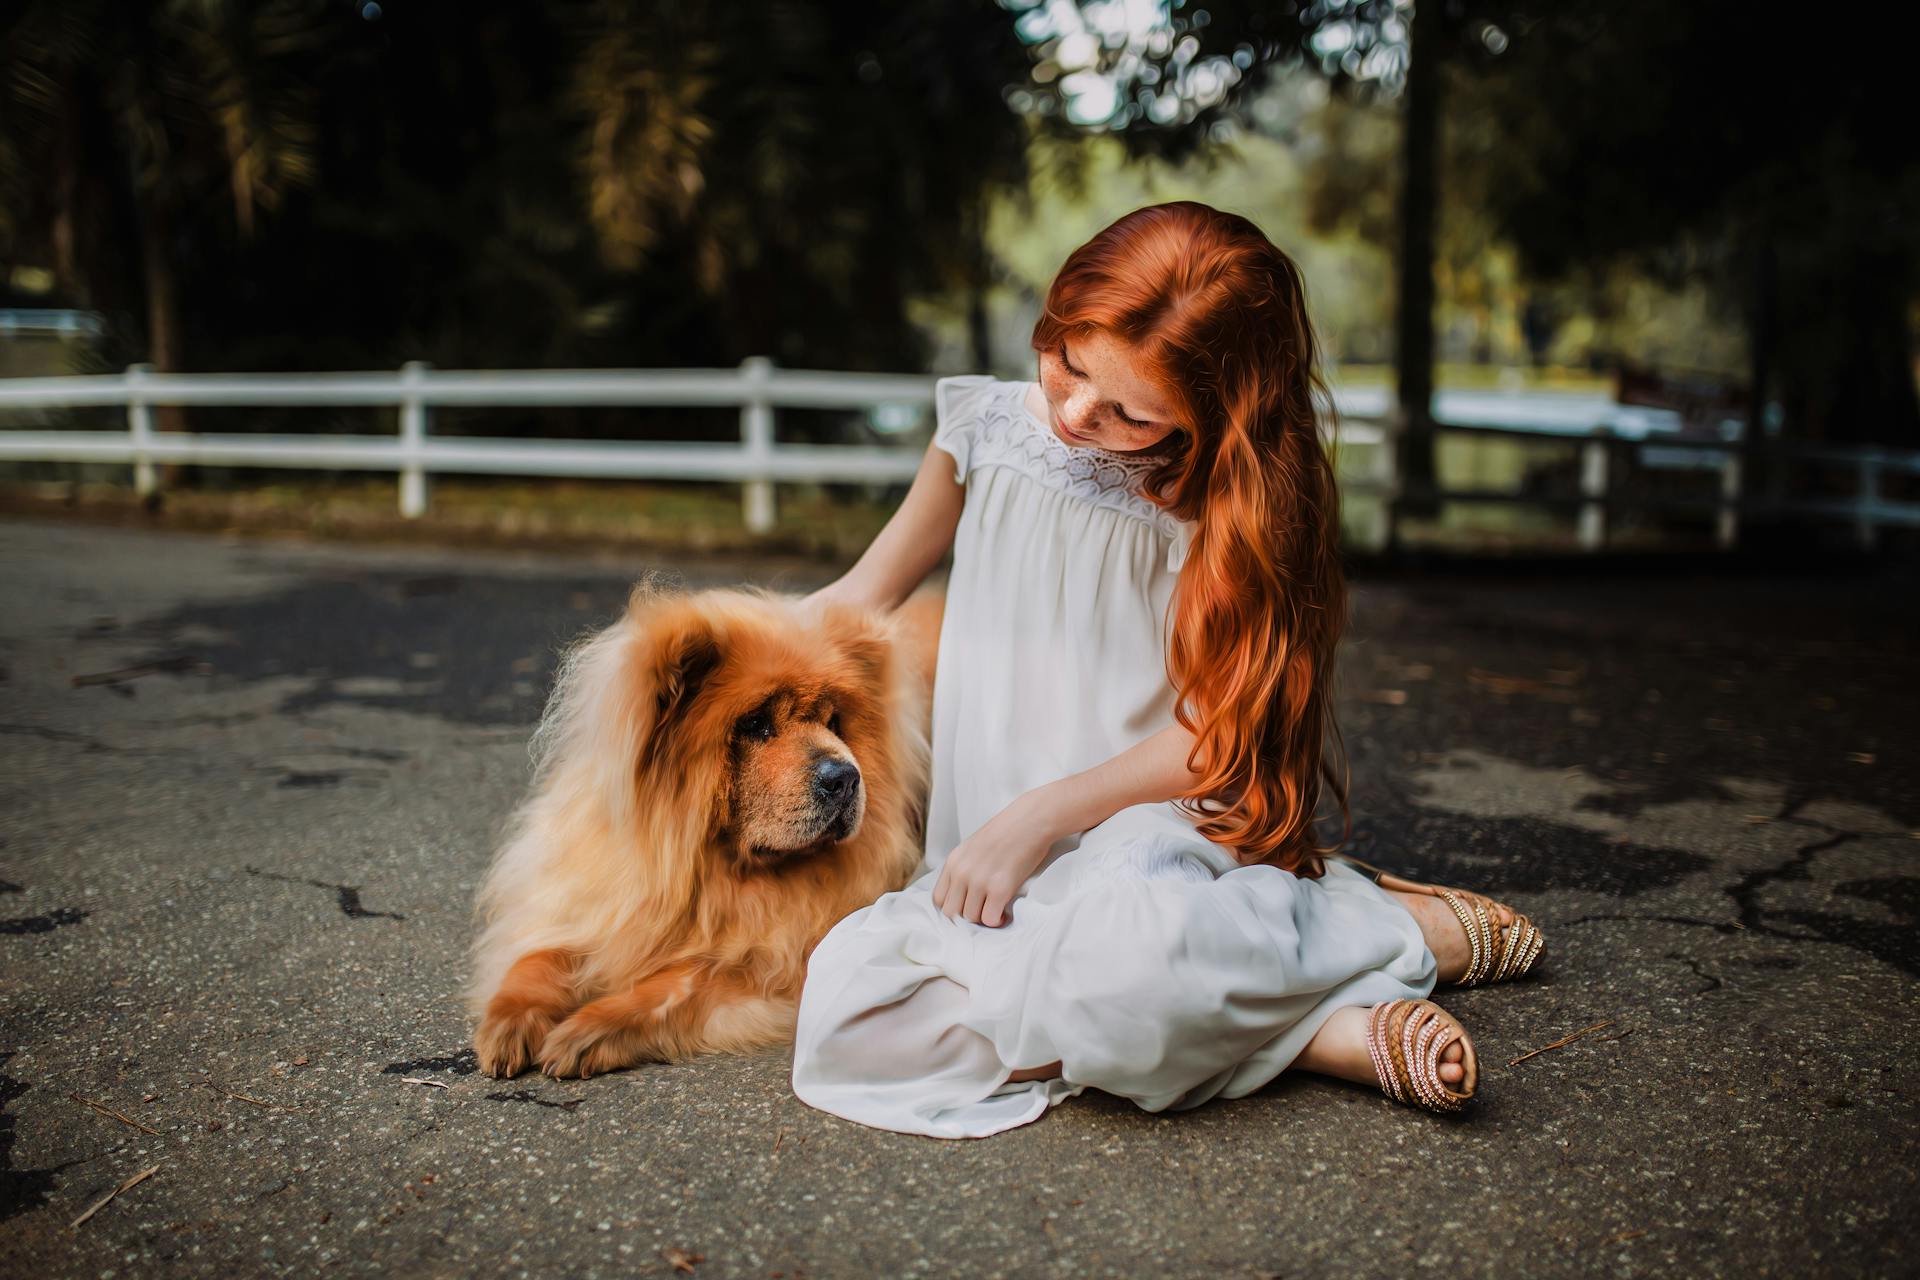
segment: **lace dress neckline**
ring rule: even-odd
[[[1037,429],[1036,433],[1042,436],[1067,456],[1089,456],[1125,467],[1136,473],[1146,473],[1162,460],[1159,456],[1139,452],[1115,451],[1093,446],[1073,446],[1060,439],[1050,423],[1033,412],[1028,403],[1028,389],[1039,385],[1031,380],[1009,383],[1015,390],[1015,407],[1023,419]]]
[[[958,448],[971,459],[960,466],[962,472],[983,467],[1005,467],[1021,473],[1047,487],[1151,524],[1169,539],[1166,567],[1176,571],[1183,563],[1194,528],[1143,497],[1139,483],[1162,462],[1160,457],[1068,445],[1027,406],[1026,395],[1033,382],[995,380],[983,375],[973,384],[986,393],[967,439],[959,436],[957,426],[943,426],[935,440],[950,432],[949,447]]]

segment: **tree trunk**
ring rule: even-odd
[[[157,373],[180,372],[182,364],[176,276],[170,254],[171,222],[161,193],[142,189],[136,176],[135,185],[139,244],[147,326],[147,361]],[[169,404],[154,409],[154,428],[162,432],[185,432],[188,428],[184,407]],[[177,487],[182,469],[179,463],[165,463],[158,469],[159,493]]]
[[[990,319],[986,296],[991,280],[991,258],[986,245],[986,198],[983,193],[975,202],[973,215],[967,219],[965,250],[967,254],[967,326],[971,369],[991,372],[993,358]]]
[[[1777,286],[1774,253],[1771,244],[1763,243],[1754,250],[1751,306],[1748,329],[1749,349],[1749,394],[1747,419],[1742,438],[1742,467],[1741,490],[1749,498],[1778,498],[1780,478],[1776,461],[1767,450],[1766,411],[1770,398],[1776,328],[1775,317]],[[1776,519],[1772,514],[1758,516],[1758,523],[1771,524]],[[1742,516],[1743,523],[1753,525],[1757,515],[1749,513]]]
[[[1874,444],[1903,449],[1920,449],[1920,397],[1914,378],[1912,335],[1907,310],[1910,298],[1909,273],[1899,255],[1860,252],[1844,257],[1834,253],[1812,254],[1791,273],[1781,271],[1779,332],[1787,337],[1776,350],[1777,375],[1784,414],[1783,434],[1794,439],[1842,444]]]
[[[1397,448],[1396,458],[1400,489],[1395,522],[1407,517],[1434,518],[1440,505],[1431,498],[1435,480],[1432,404],[1433,384],[1434,226],[1437,212],[1441,53],[1444,43],[1439,26],[1444,16],[1435,5],[1416,6],[1410,26],[1400,218],[1395,356]]]
[[[54,150],[53,161],[50,239],[57,286],[75,305],[90,305],[92,300],[86,289],[78,244],[79,194],[79,172],[82,150],[79,96],[70,82],[61,85],[57,125],[59,140]]]
[[[968,324],[970,351],[970,368],[986,371],[991,371],[993,358],[989,314],[986,302],[987,281],[983,278],[977,278],[969,285]]]

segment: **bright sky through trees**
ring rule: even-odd
[[[1251,43],[1241,43],[1229,53],[1201,55],[1201,42],[1193,33],[1209,24],[1207,9],[1169,0],[1001,0],[1018,14],[1014,28],[1023,41],[1040,49],[1032,79],[1038,86],[1052,85],[1059,98],[1018,88],[1009,97],[1015,110],[1061,111],[1070,123],[1093,128],[1123,129],[1137,120],[1156,125],[1177,125],[1222,102],[1263,53]],[[1305,45],[1326,71],[1375,86],[1388,95],[1399,92],[1406,75],[1411,0],[1315,0],[1295,15],[1301,29],[1309,33]]]

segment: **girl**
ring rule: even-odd
[[[937,380],[935,439],[902,506],[851,571],[811,598],[895,608],[953,547],[933,701],[933,781],[922,875],[839,922],[811,954],[798,1017],[792,1086],[807,1104],[872,1126],[942,1137],[983,1136],[1025,1123],[1090,1086],[1123,1096],[1150,1112],[1247,1094],[1292,1065],[1381,1087],[1393,1099],[1454,1111],[1474,1094],[1477,1063],[1462,1026],[1425,997],[1441,979],[1468,984],[1524,973],[1541,948],[1525,918],[1478,896],[1354,870],[1314,838],[1313,819],[1324,778],[1347,815],[1346,787],[1322,757],[1336,644],[1347,604],[1337,553],[1337,489],[1318,429],[1316,356],[1297,267],[1247,219],[1184,200],[1133,211],[1071,254],[1051,286],[1033,336],[1038,383],[966,375]]]

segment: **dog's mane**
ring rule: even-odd
[[[620,619],[571,643],[562,655],[545,708],[528,744],[532,775],[528,793],[514,810],[478,898],[471,1000],[477,1012],[515,958],[545,948],[564,948],[583,957],[576,980],[584,989],[614,989],[664,961],[706,954],[718,962],[738,963],[755,949],[767,953],[767,971],[800,972],[805,948],[847,911],[902,883],[920,854],[913,799],[923,794],[929,761],[923,681],[890,642],[899,634],[892,621],[837,607],[810,606],[766,588],[740,587],[685,594],[649,580],[637,584]],[[859,833],[826,856],[802,859],[764,874],[742,877],[712,854],[712,800],[726,780],[724,752],[651,750],[662,733],[663,670],[671,666],[675,636],[695,628],[717,639],[719,652],[762,642],[775,626],[787,633],[816,632],[836,642],[818,661],[829,667],[869,637],[880,661],[872,671],[880,734],[860,749],[869,805]]]

